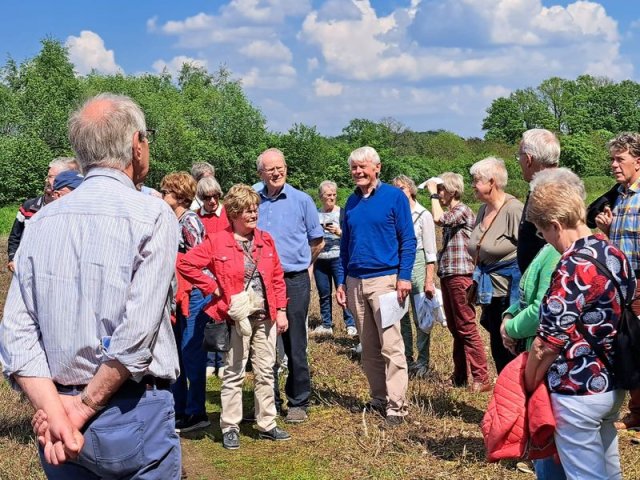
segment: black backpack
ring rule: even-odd
[[[612,366],[602,346],[597,343],[587,330],[580,318],[576,322],[576,327],[612,375],[614,384],[618,388],[629,390],[640,388],[640,320],[630,308],[636,291],[628,292],[627,299],[623,297],[620,285],[614,278],[610,270],[594,257],[576,252],[574,256],[582,258],[594,264],[598,270],[606,276],[615,287],[623,307],[614,340],[615,364]]]

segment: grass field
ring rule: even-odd
[[[212,424],[209,429],[183,437],[183,462],[190,479],[286,479],[290,480],[371,479],[459,479],[463,480],[531,479],[535,477],[515,471],[515,461],[487,465],[479,425],[489,398],[488,394],[471,394],[462,389],[449,388],[445,382],[451,373],[451,340],[448,332],[438,326],[433,333],[431,352],[432,376],[427,380],[411,380],[409,390],[410,406],[408,423],[390,431],[382,429],[382,420],[376,416],[349,413],[350,406],[367,399],[367,383],[356,360],[350,358],[349,349],[356,343],[345,336],[341,320],[336,319],[339,330],[333,339],[310,340],[309,351],[313,385],[313,401],[308,422],[295,426],[285,426],[293,438],[291,442],[275,443],[257,439],[257,432],[249,424],[241,427],[241,450],[229,451],[222,448],[218,424],[220,383],[215,377],[208,381],[207,408]],[[31,407],[9,388],[6,382],[0,381],[0,480],[19,480],[43,478],[30,428]],[[640,479],[640,446],[633,446],[630,434],[623,433],[619,441],[625,479]],[[4,270],[0,275],[0,308],[3,308],[9,277]],[[317,299],[313,296],[309,322],[316,324],[320,320]],[[251,378],[245,384],[245,406],[252,406]],[[6,265],[6,238],[0,238],[0,264]]]

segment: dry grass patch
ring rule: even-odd
[[[527,480],[535,477],[515,471],[515,461],[487,465],[479,425],[487,403],[489,394],[474,394],[447,386],[446,381],[451,373],[451,339],[447,330],[438,327],[434,330],[431,345],[431,376],[425,380],[411,380],[409,390],[410,407],[408,423],[391,430],[384,429],[384,419],[374,414],[351,413],[350,408],[368,399],[368,386],[357,360],[352,358],[350,350],[357,343],[345,336],[341,316],[336,315],[336,336],[332,338],[311,338],[309,352],[314,393],[309,421],[299,425],[282,425],[293,437],[291,441],[277,443],[259,439],[252,425],[241,426],[241,450],[227,451],[222,448],[219,423],[220,381],[216,378],[208,379],[207,408],[212,424],[209,429],[186,436],[182,439],[184,464],[190,479],[265,479],[302,480],[359,479],[410,479],[491,480],[508,479]],[[0,479],[43,479],[29,423],[32,409],[3,382],[0,386]],[[631,434],[623,433],[620,437],[620,449],[625,478],[640,479],[639,447],[631,444]],[[245,384],[244,404],[247,409],[253,406],[252,382],[250,374]],[[315,293],[311,301],[310,322],[313,326],[319,322],[319,310]],[[0,276],[0,308],[4,303],[9,277],[4,271]],[[6,264],[6,239],[0,239],[0,264]]]

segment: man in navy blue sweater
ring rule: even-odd
[[[406,414],[406,393],[408,385],[408,372],[399,322],[382,329],[379,296],[396,290],[399,303],[403,303],[411,290],[411,274],[416,252],[416,241],[410,208],[407,198],[400,189],[381,182],[378,177],[381,169],[380,157],[374,148],[366,146],[353,151],[349,158],[352,178],[357,188],[347,201],[341,241],[341,260],[344,268],[344,277],[337,288],[336,297],[339,304],[350,309],[356,318],[356,324],[362,345],[362,364],[370,386],[371,400],[366,407],[385,415],[388,426],[394,426],[402,423]]]

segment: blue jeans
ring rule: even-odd
[[[179,351],[180,365],[180,376],[172,386],[175,403],[175,410],[177,415],[198,415],[206,413],[205,406],[207,353],[202,347],[205,325],[209,318],[203,311],[204,306],[210,302],[211,296],[204,298],[202,292],[198,289],[194,288],[191,293],[189,303],[189,316],[185,318],[180,312],[177,317],[177,324],[173,327]]]
[[[543,459],[533,460],[534,469],[535,471],[537,480],[566,480],[566,476],[562,464],[559,462],[556,463],[553,457],[549,457]]]
[[[329,328],[333,327],[332,316],[332,280],[334,285],[338,285],[338,275],[341,269],[340,257],[332,259],[322,259],[318,258],[315,263],[313,271],[317,289],[318,288],[321,317],[323,326]],[[355,326],[355,321],[352,315],[348,309],[344,309],[343,314],[344,322],[346,327]]]
[[[52,466],[44,461],[43,448],[39,448],[42,466],[48,479],[73,479],[86,480],[111,479],[150,480],[179,479],[181,472],[181,450],[179,437],[175,432],[175,417],[172,394],[169,390],[147,389],[143,386],[126,387],[133,382],[126,382],[124,386],[112,397],[106,409],[96,415],[83,430],[85,443],[78,459],[59,466]]]
[[[289,408],[296,407],[307,408],[311,391],[310,373],[307,356],[307,316],[310,299],[310,278],[308,272],[305,270],[300,272],[285,273],[286,294],[289,300],[287,307],[288,330],[281,335],[284,348],[288,361],[288,373],[285,385],[285,392],[287,396]],[[277,408],[281,408],[282,402],[279,391],[278,362],[274,363],[274,395]]]

